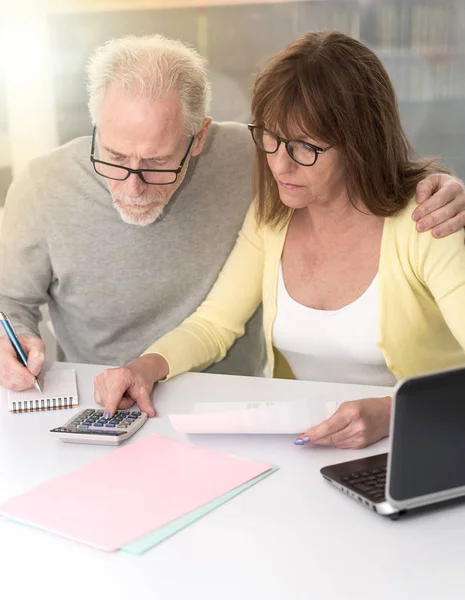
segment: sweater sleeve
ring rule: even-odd
[[[263,240],[263,231],[256,226],[253,205],[248,211],[234,247],[208,296],[196,311],[173,330],[165,335],[149,347],[143,354],[154,353],[162,355],[169,364],[168,380],[178,374],[191,370],[202,370],[223,359],[235,340],[244,334],[246,323],[256,310],[261,302],[264,259]]]
[[[465,231],[463,230],[440,239],[433,238],[430,232],[417,234],[417,245],[419,270],[418,275],[432,295],[440,310],[450,330],[461,347],[465,350]]]
[[[39,306],[48,301],[48,290],[51,283],[52,273],[48,249],[43,233],[42,222],[43,216],[36,211],[34,186],[28,168],[14,180],[7,195],[0,235],[0,310],[7,313],[11,319],[18,333],[29,333],[39,337],[38,325],[40,318]]]

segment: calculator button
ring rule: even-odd
[[[101,423],[94,423],[93,426],[96,427],[103,427],[103,424]]]
[[[115,427],[115,424],[113,423],[108,423],[104,426],[106,427],[113,428]]]

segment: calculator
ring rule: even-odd
[[[104,410],[86,409],[76,414],[62,426],[51,430],[50,433],[64,442],[107,445],[119,445],[134,434],[147,421],[147,414],[139,411],[121,410],[117,410],[111,419],[104,419]]]

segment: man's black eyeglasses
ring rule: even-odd
[[[96,132],[96,126],[93,131],[92,143],[90,157],[92,163],[97,174],[109,179],[120,181],[127,180],[131,174],[138,175],[143,182],[150,185],[168,185],[176,182],[178,175],[181,171],[191,149],[195,136],[191,137],[188,147],[182,159],[178,168],[173,170],[157,169],[133,169],[99,160],[94,157]]]
[[[276,153],[281,143],[284,143],[288,154],[295,162],[302,166],[313,166],[316,162],[319,155],[324,153],[332,147],[321,148],[307,142],[296,140],[286,140],[273,133],[261,126],[249,124],[248,128],[251,132],[254,143],[259,149],[268,154],[272,154]]]

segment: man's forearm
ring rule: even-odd
[[[29,334],[34,336],[40,338],[39,327],[39,323],[41,319],[41,313],[38,305],[29,305],[23,302],[17,301],[4,295],[0,295],[0,310],[8,315],[18,335],[23,334]]]

